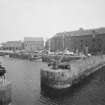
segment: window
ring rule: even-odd
[[[101,48],[102,46],[102,40],[100,39],[98,39],[98,47]]]
[[[83,40],[81,40],[80,44],[82,45],[80,45],[82,50],[83,46]]]
[[[86,45],[84,46],[88,46],[88,41],[86,39]]]
[[[95,39],[93,39],[92,42],[92,46],[94,49],[95,45]]]

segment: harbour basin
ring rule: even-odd
[[[32,62],[27,60],[22,60],[10,58],[4,57],[0,57],[0,60],[5,68],[7,69],[7,79],[11,81],[12,83],[12,103],[15,105],[91,105],[104,105],[105,103],[105,67],[101,68],[101,70],[97,71],[84,80],[79,84],[75,86],[64,96],[59,98],[51,97],[51,98],[46,95],[42,95],[41,93],[40,84],[40,68],[42,68],[46,67],[46,64],[41,62],[37,61]]]

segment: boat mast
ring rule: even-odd
[[[64,50],[65,45],[64,44],[65,44],[64,41],[64,34],[63,36],[63,52]]]
[[[49,55],[50,53],[50,38],[49,40]]]
[[[65,54],[64,51],[65,51],[64,46],[65,48],[64,41],[64,34],[63,37],[63,53],[59,60],[59,62],[60,64],[63,59]]]

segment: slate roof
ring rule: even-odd
[[[24,41],[43,41],[43,38],[41,37],[24,37]]]
[[[83,29],[80,29],[75,31],[65,32],[57,33],[56,36],[68,35],[73,36],[81,36],[86,35],[99,34],[105,34],[105,28],[98,28],[94,29],[85,29],[87,30]]]

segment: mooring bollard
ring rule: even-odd
[[[0,80],[0,105],[10,105],[11,101],[11,92],[12,84],[9,82],[5,80],[5,81]]]

